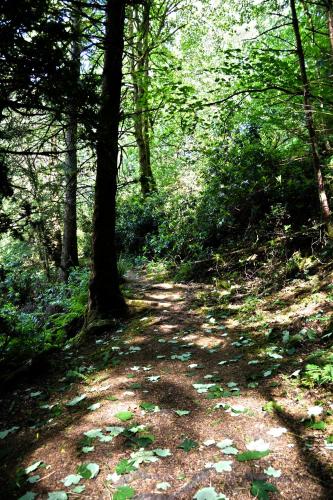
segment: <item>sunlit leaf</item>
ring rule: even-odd
[[[210,463],[206,464],[206,468],[213,468],[219,473],[232,471],[232,461],[221,461],[214,463]]]
[[[123,412],[119,412],[113,416],[115,416],[117,418],[122,421],[128,421],[132,419],[134,415],[132,412],[128,411],[121,411]]]
[[[228,500],[226,496],[222,493],[218,493],[213,487],[207,487],[201,489],[197,492],[193,498],[195,500]]]
[[[68,495],[63,491],[54,491],[56,492],[52,492],[48,493],[48,500],[66,500],[68,499]]]
[[[179,416],[185,416],[191,413],[189,410],[175,410],[175,413]]]
[[[163,457],[161,458],[167,457],[172,455],[172,454],[169,449],[163,449],[157,448],[159,449],[154,449],[153,452],[159,457]]]
[[[34,500],[37,496],[37,494],[33,492],[29,492],[31,491],[27,492],[22,496],[17,499],[19,500]]]
[[[269,450],[270,445],[262,439],[257,439],[259,440],[252,441],[246,445],[246,448],[251,451],[258,451],[260,452]]]
[[[96,403],[94,404],[93,404],[86,408],[89,409],[87,410],[94,411],[100,408],[101,406],[101,404],[100,403]]]
[[[161,483],[157,483],[156,486],[157,489],[164,491],[168,490],[171,486],[171,484],[167,482],[159,482]]]
[[[86,486],[84,485],[79,485],[75,487],[72,490],[73,493],[80,494],[85,490]]]
[[[82,447],[82,452],[85,453],[89,453],[93,451],[94,451],[95,447],[94,449],[94,446],[84,446],[86,447]]]
[[[91,479],[97,476],[99,472],[99,465],[95,463],[87,463],[89,464],[84,464],[80,465],[77,469],[77,473],[85,479]]]
[[[66,403],[66,406],[70,406],[70,407],[74,406],[78,404],[85,399],[86,399],[87,395],[85,393],[74,398],[70,401]]]
[[[281,476],[281,470],[277,470],[273,467],[271,466],[264,470],[264,473],[271,477],[278,478]]]
[[[78,474],[73,474],[66,476],[62,481],[64,485],[64,486],[68,487],[78,484],[82,478],[82,476]]]
[[[34,471],[39,467],[40,467],[43,462],[41,461],[37,461],[35,462],[31,465],[26,468],[25,469],[25,473],[28,474]]]

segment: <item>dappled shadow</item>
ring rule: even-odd
[[[74,384],[63,392],[63,400],[67,401],[79,393],[87,392],[87,399],[77,411],[66,408],[61,416],[40,429],[26,429],[28,418],[23,407],[10,425],[19,425],[25,429],[6,438],[12,452],[6,458],[2,468],[3,490],[7,498],[16,498],[11,486],[17,466],[39,459],[50,460],[53,476],[30,487],[35,491],[43,492],[61,488],[60,479],[75,471],[77,463],[91,461],[104,464],[112,473],[119,459],[128,457],[130,452],[123,437],[119,436],[110,443],[94,442],[95,451],[87,457],[80,453],[79,442],[90,428],[120,425],[114,414],[129,408],[134,414],[132,422],[143,424],[157,437],[152,447],[172,449],[173,456],[122,477],[119,484],[140,483],[140,494],[136,498],[154,498],[153,489],[156,481],[174,480],[176,491],[158,498],[190,499],[198,487],[220,480],[214,471],[203,466],[212,459],[209,447],[201,447],[199,458],[194,454],[188,455],[177,447],[186,436],[200,444],[204,439],[217,435],[221,440],[232,435],[236,446],[242,449],[246,436],[260,435],[263,417],[272,424],[278,420],[288,428],[297,446],[297,456],[304,465],[308,478],[303,474],[301,478],[309,496],[301,496],[302,485],[293,485],[295,471],[289,469],[285,477],[278,480],[287,488],[294,488],[294,498],[315,498],[328,498],[332,488],[329,466],[321,456],[313,450],[304,447],[304,426],[287,410],[272,416],[258,416],[264,403],[276,397],[267,380],[260,379],[259,387],[249,390],[243,390],[249,380],[254,380],[258,376],[258,368],[247,364],[249,360],[261,355],[262,349],[274,340],[257,332],[255,325],[232,325],[230,318],[234,316],[227,305],[223,305],[222,317],[215,324],[199,310],[193,291],[202,289],[196,285],[172,287],[144,282],[144,299],[159,304],[151,304],[149,312],[140,313],[127,324],[122,325],[117,332],[107,333],[96,346],[94,338],[72,354],[70,363],[64,367],[60,356],[55,362],[56,367],[50,377],[32,388],[45,391],[53,385],[55,391],[50,393],[50,403],[60,394],[59,379],[70,369],[93,362],[98,369],[91,374],[88,381]],[[233,381],[242,388],[240,398],[223,398],[224,401],[242,402],[254,407],[256,413],[237,417],[212,409],[221,398],[207,400],[192,388],[192,382],[209,382],[207,371],[212,375],[219,377],[222,385]],[[249,481],[266,477],[250,463],[223,477],[225,485],[224,492],[233,498],[248,498]],[[21,397],[28,385],[24,384],[13,394],[4,398],[6,425],[12,420],[9,408],[13,401]],[[86,494],[91,498],[104,498],[103,491],[109,487],[101,482],[87,486]],[[142,401],[159,405],[160,413],[143,413],[139,406]],[[248,347],[231,345],[243,335],[255,338],[255,345]],[[295,368],[287,360],[280,360],[278,372],[289,376]],[[30,409],[31,421],[44,415],[35,403]],[[88,411],[87,406],[102,401],[102,407],[95,412]],[[190,416],[180,417],[174,412],[181,409],[191,411]],[[142,283],[136,282],[133,286],[134,297],[142,288]],[[275,361],[264,359],[259,371],[263,370]],[[190,351],[192,356],[182,361],[178,357]],[[97,384],[96,394],[88,392],[92,384]],[[99,384],[110,386],[104,392],[98,389]],[[149,380],[149,376],[161,376],[155,383]],[[182,470],[186,471],[185,486],[181,478]],[[116,402],[106,399],[115,395],[119,398]],[[275,328],[285,328],[285,324],[280,323]],[[128,354],[130,346],[138,349]],[[287,454],[295,458],[292,448]],[[302,466],[297,464],[298,475]],[[171,304],[164,309],[164,303]],[[219,365],[222,360],[228,364]]]

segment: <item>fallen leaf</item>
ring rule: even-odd
[[[271,466],[264,470],[264,473],[271,477],[278,478],[281,476],[281,470],[277,470]]]
[[[85,399],[86,399],[87,395],[85,393],[74,398],[70,401],[66,403],[66,406],[70,406],[71,407],[76,405]]]

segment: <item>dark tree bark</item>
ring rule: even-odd
[[[148,112],[149,70],[149,34],[150,22],[151,0],[146,0],[143,5],[142,10],[142,14],[140,17],[140,6],[134,6],[134,21],[137,34],[137,42],[133,44],[132,63],[133,92],[135,108],[134,121],[134,132],[139,152],[140,180],[141,190],[144,198],[156,190],[156,185],[151,166],[150,141],[150,128]]]
[[[329,235],[332,233],[331,214],[322,172],[321,160],[318,147],[318,143],[314,120],[314,112],[311,100],[310,86],[307,73],[305,59],[298,18],[296,9],[295,0],[290,0],[290,4],[292,17],[292,22],[296,44],[296,50],[298,58],[301,79],[303,87],[303,102],[306,125],[308,132],[312,156],[313,165],[315,173],[318,191],[320,207],[322,218],[327,227]]]
[[[69,275],[70,269],[78,265],[77,223],[77,142],[78,120],[78,108],[77,103],[80,75],[80,56],[81,52],[80,35],[80,15],[78,11],[74,10],[72,14],[72,31],[73,35],[72,60],[73,74],[72,94],[68,111],[68,122],[65,139],[67,152],[66,156],[64,173],[65,183],[64,216],[63,236],[61,258],[61,274],[63,279],[67,281]]]
[[[122,74],[122,61],[124,46],[124,34],[125,0],[108,0],[106,6],[106,30],[104,44],[104,64],[101,103],[97,136],[97,166],[95,190],[95,201],[93,223],[93,239],[92,278],[90,284],[89,309],[87,319],[88,324],[95,320],[104,319],[111,319],[123,315],[126,310],[125,301],[120,291],[115,240],[116,199],[117,185],[118,161],[118,140],[120,113]]]

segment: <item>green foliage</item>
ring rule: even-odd
[[[312,387],[318,385],[333,384],[333,359],[329,362],[325,363],[317,365],[318,364],[307,364],[303,375],[302,380],[303,385]]]
[[[127,474],[131,472],[136,470],[136,468],[134,467],[132,462],[126,459],[123,459],[117,464],[115,469],[117,474],[122,475]]]
[[[251,489],[251,494],[260,500],[269,500],[269,492],[274,493],[278,491],[275,485],[272,484],[261,480],[257,480],[252,482]]]
[[[308,355],[307,361],[310,361],[305,367],[301,375],[301,383],[305,386],[309,387],[313,387],[317,385],[329,385],[333,384],[333,355],[331,347],[325,349],[321,349],[314,352]]]
[[[128,500],[134,497],[135,495],[135,491],[132,487],[126,486],[120,486],[115,492],[113,496],[113,499],[116,500]]]
[[[181,444],[177,447],[183,449],[184,451],[188,453],[189,452],[193,449],[197,448],[198,447],[198,443],[195,441],[191,439],[187,438],[185,438]]]
[[[36,262],[34,255],[25,243],[15,242],[9,245],[0,262],[1,269],[4,277],[0,282],[0,356],[4,359],[14,356],[21,356],[42,351],[53,346],[62,345],[66,339],[77,332],[84,314],[87,302],[87,287],[89,273],[87,269],[76,269],[72,271],[67,284],[57,281],[55,275],[52,281],[48,280],[44,272]]]
[[[292,227],[298,227],[313,215],[310,200],[314,200],[316,195],[311,164],[307,161],[302,164],[292,161],[285,163],[281,161],[281,154],[270,146],[266,138],[266,131],[260,124],[246,122],[230,131],[226,140],[219,142],[217,133],[216,143],[207,154],[205,169],[201,172],[202,177],[195,190],[183,189],[179,191],[174,189],[166,188],[144,200],[136,195],[128,196],[119,199],[117,229],[122,251],[135,255],[143,254],[148,257],[165,257],[178,260],[176,279],[181,281],[191,279],[197,274],[197,268],[191,262],[204,258],[222,245],[226,237],[242,238],[249,227],[256,226],[257,234],[276,236],[290,232]],[[297,252],[289,262],[290,273],[308,266]]]
[[[283,407],[275,401],[271,400],[273,401],[269,401],[263,405],[262,409],[270,413],[278,412],[283,412]]]
[[[119,412],[113,416],[124,422],[132,419],[134,415],[132,412],[128,411],[121,411],[123,412]]]
[[[99,472],[99,465],[95,463],[87,463],[89,464],[84,464],[80,465],[77,469],[77,473],[85,479],[91,479],[97,476]]]
[[[258,460],[268,455],[269,455],[270,451],[269,450],[263,451],[250,451],[250,450],[245,452],[239,453],[236,457],[237,461],[241,462],[254,460]]]

